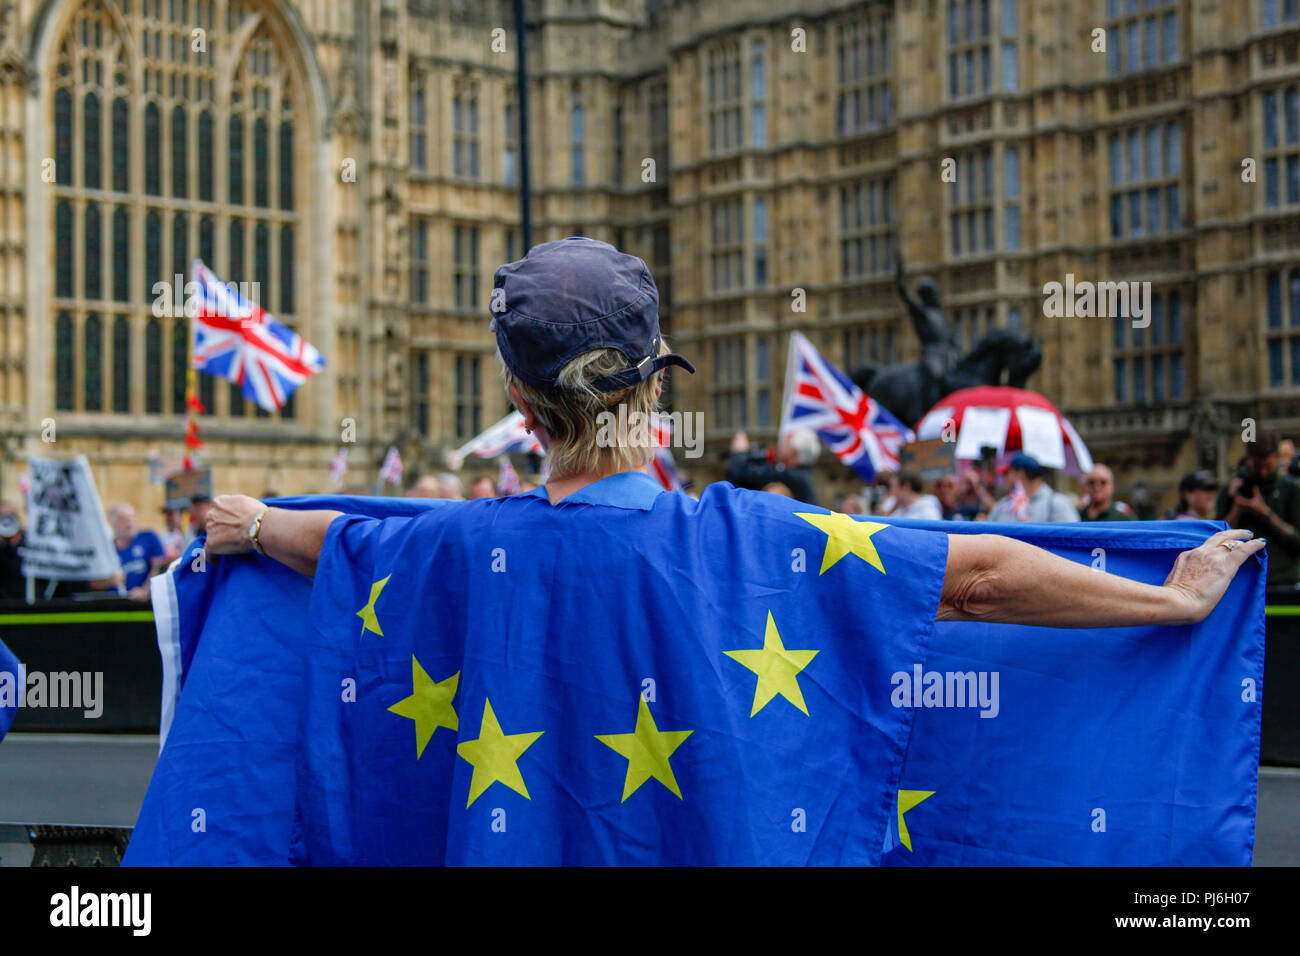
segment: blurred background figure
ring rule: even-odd
[[[1133,483],[1131,498],[1131,511],[1134,518],[1143,521],[1154,520],[1156,516],[1156,506],[1143,480],[1139,479]]]
[[[0,502],[0,600],[23,600],[25,596],[25,580],[22,575],[21,566],[22,557],[21,552],[25,537],[16,506],[6,502]]]
[[[897,505],[891,512],[890,517],[932,520],[942,520],[943,516],[940,502],[933,494],[923,494],[924,485],[920,473],[910,469],[905,469],[898,476],[896,490]]]
[[[846,494],[841,496],[833,510],[843,514],[854,515],[860,515],[867,514],[862,498],[858,495],[852,494]]]
[[[439,474],[437,479],[440,493],[438,497],[449,500],[464,500],[463,486],[458,476],[449,472]]]
[[[1300,556],[1300,538],[1296,527],[1300,520],[1300,484],[1279,470],[1281,459],[1278,439],[1272,432],[1258,434],[1257,440],[1246,444],[1246,454],[1235,477],[1219,494],[1214,515],[1233,527],[1252,531],[1258,537],[1266,537],[1269,542],[1267,585],[1294,586],[1297,582],[1297,560]]]
[[[1055,491],[1046,481],[1048,470],[1031,456],[1020,452],[1013,456],[1007,468],[1007,476],[1012,488],[1011,493],[998,500],[990,512],[989,520],[995,522],[1029,521],[1034,522],[1076,522],[1080,520],[1079,513],[1067,496]]]
[[[118,503],[110,509],[109,518],[114,534],[114,542],[123,571],[120,586],[132,600],[146,600],[149,594],[148,579],[166,567],[167,561],[162,543],[157,534],[150,530],[139,529],[134,509],[128,503]]]
[[[1220,485],[1211,472],[1202,470],[1187,474],[1180,481],[1178,488],[1179,498],[1177,506],[1171,511],[1169,517],[1175,520],[1213,519],[1214,515],[1216,494]]]
[[[957,500],[960,514],[964,520],[986,520],[996,501],[985,483],[985,473],[981,470],[965,467],[959,477]]]
[[[1293,478],[1300,478],[1300,460],[1297,460],[1297,454],[1294,441],[1288,438],[1284,438],[1279,441],[1279,468]]]
[[[484,476],[477,479],[471,484],[470,491],[470,499],[492,498],[497,497],[497,491],[494,483],[491,478]]]
[[[956,475],[945,475],[935,480],[932,490],[933,495],[938,502],[941,510],[941,517],[945,520],[966,520],[965,515],[962,514],[958,499],[958,479]]]
[[[1082,521],[1103,521],[1134,520],[1133,510],[1125,503],[1114,499],[1114,479],[1112,471],[1105,464],[1095,464],[1093,468],[1086,474],[1082,482],[1083,495],[1080,501],[1079,514]]]
[[[180,509],[172,508],[164,508],[162,512],[164,519],[164,530],[159,536],[168,565],[179,556],[185,541],[185,535],[182,523],[182,513]]]
[[[896,472],[878,472],[871,494],[872,514],[879,516],[889,516],[897,506],[897,489],[898,477]]]
[[[820,444],[815,433],[807,429],[798,429],[785,436],[774,451],[760,450],[751,452],[748,436],[743,430],[736,432],[733,437],[726,479],[737,487],[762,490],[771,483],[778,482],[787,486],[792,497],[809,504],[817,505],[812,478],[812,466],[820,454]]]
[[[442,498],[441,486],[438,478],[432,475],[424,475],[417,480],[406,493],[406,497],[437,498]]]
[[[211,508],[211,499],[209,495],[203,494],[196,494],[190,499],[189,512],[189,528],[181,550],[185,551],[201,535],[205,533],[208,514]]]

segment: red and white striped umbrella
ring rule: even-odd
[[[944,398],[926,414],[916,428],[918,440],[944,438],[956,441],[955,457],[962,460],[980,460],[982,447],[996,447],[999,458],[1011,452],[1024,451],[1046,467],[1076,473],[1086,472],[1094,466],[1086,446],[1070,422],[1044,396],[1032,391],[1001,386],[980,386],[957,391]]]

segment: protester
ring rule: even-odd
[[[820,444],[815,433],[808,429],[797,429],[782,439],[770,460],[766,451],[751,453],[748,435],[742,430],[735,433],[731,445],[731,456],[725,478],[739,488],[760,490],[775,481],[790,487],[792,497],[816,506],[817,501],[812,478],[812,466],[820,452]]]
[[[854,494],[845,494],[840,497],[835,510],[841,513],[855,515],[862,515],[867,513],[861,497]]]
[[[446,500],[464,500],[463,486],[459,477],[453,473],[448,472],[439,475],[437,479],[439,490],[439,497]]]
[[[406,497],[438,498],[442,497],[440,482],[437,477],[430,475],[423,475],[406,491]]]
[[[1154,520],[1156,516],[1156,504],[1152,499],[1143,481],[1139,478],[1132,487],[1131,502],[1131,512],[1134,519],[1144,521]]]
[[[1189,473],[1182,478],[1178,486],[1179,500],[1169,517],[1176,520],[1206,520],[1214,518],[1216,493],[1220,485],[1211,472],[1202,470]]]
[[[482,476],[477,479],[471,484],[470,491],[470,498],[475,499],[490,498],[497,497],[497,491],[492,479],[486,476]]]
[[[1079,513],[1068,497],[1052,489],[1046,480],[1048,470],[1033,457],[1018,451],[1008,465],[1007,476],[1012,488],[1011,493],[997,501],[989,515],[989,520],[995,522],[1025,521],[1036,522],[1076,522],[1080,520]]]
[[[6,502],[0,502],[0,600],[21,600],[25,598],[26,583],[22,573],[22,549],[25,537],[16,507]]]
[[[620,405],[645,416],[656,409],[667,364],[695,370],[661,340],[657,292],[644,262],[591,239],[543,243],[496,273],[506,307],[492,316],[507,394],[547,453],[552,470],[545,488],[531,495],[442,507],[416,517],[372,519],[329,511],[290,511],[237,494],[218,497],[209,524],[208,548],[215,554],[258,552],[314,578],[313,601],[334,611],[326,626],[369,664],[377,653],[390,670],[398,663],[391,650],[416,618],[432,674],[412,659],[412,695],[387,708],[415,721],[419,752],[440,723],[460,738],[455,752],[474,768],[419,774],[429,825],[443,833],[455,825],[448,808],[500,781],[528,798],[516,760],[540,738],[538,753],[594,778],[594,760],[607,760],[611,799],[639,797],[610,830],[592,830],[609,860],[640,853],[647,833],[667,833],[662,860],[718,860],[720,847],[762,840],[746,821],[756,819],[771,833],[771,809],[736,820],[733,832],[677,824],[698,814],[672,777],[671,754],[696,731],[675,714],[647,700],[637,669],[624,689],[611,682],[619,661],[649,660],[664,633],[685,634],[701,689],[718,686],[733,664],[757,674],[752,715],[759,713],[762,688],[780,679],[788,702],[797,693],[796,674],[817,653],[839,664],[820,694],[861,707],[846,696],[866,679],[839,663],[874,659],[850,652],[864,644],[890,651],[900,638],[893,621],[918,627],[908,649],[928,647],[929,619],[1070,627],[1182,625],[1205,619],[1242,565],[1264,547],[1243,531],[1223,531],[1179,556],[1163,586],[1103,573],[1013,538],[888,528],[719,484],[695,502],[668,492],[641,471],[654,453],[653,438],[631,432],[618,443],[598,442],[599,416]],[[717,774],[746,769],[769,721],[742,735],[698,731],[690,774]],[[604,702],[626,695],[627,734],[542,725],[535,701],[544,699],[553,722],[569,701]],[[799,631],[776,596],[798,587],[800,608],[820,626],[850,593],[860,596],[857,615],[836,631]],[[434,580],[466,599],[433,618],[420,590]],[[889,714],[872,712],[860,718],[878,735],[849,746],[853,762],[889,746],[877,727]],[[375,765],[397,795],[409,791],[413,777],[391,763]],[[817,547],[797,585],[789,579],[790,547]],[[347,815],[354,794],[310,791],[311,800]],[[535,610],[592,606],[604,598],[612,613],[566,617]],[[653,804],[650,792],[633,793],[653,775],[676,800]],[[779,717],[809,723],[802,696]],[[331,755],[362,762],[376,741],[365,739],[355,751]],[[858,855],[879,855],[880,832],[873,829]],[[344,620],[365,592],[361,629]],[[492,580],[489,559],[514,576],[503,586]],[[480,835],[456,860],[482,860]],[[651,815],[650,824],[631,831],[631,810]],[[608,649],[599,661],[573,656],[594,646]],[[547,558],[531,569],[521,545]],[[527,621],[522,631],[483,625]],[[491,595],[491,609],[475,606],[474,595]],[[460,730],[450,705],[459,687]],[[850,828],[836,826],[837,839],[856,839]],[[813,709],[819,727],[836,717]],[[658,676],[685,663],[665,660]],[[971,629],[971,642],[985,642],[985,631]],[[738,650],[747,628],[755,645]],[[357,723],[347,733],[362,734],[373,725]],[[425,768],[449,767],[426,755]],[[862,807],[839,809],[852,821]],[[705,693],[683,682],[694,701]],[[594,800],[567,789],[570,801]],[[329,835],[305,833],[328,847]],[[538,801],[538,814],[560,812]]]
[[[134,508],[128,503],[118,503],[109,510],[109,518],[114,534],[114,542],[123,571],[121,587],[132,600],[147,600],[149,595],[148,581],[155,574],[165,568],[168,562],[162,542],[154,531],[139,529]]]
[[[1080,502],[1079,515],[1082,521],[1105,521],[1134,520],[1133,510],[1125,503],[1114,499],[1114,479],[1112,471],[1103,464],[1095,464],[1082,481],[1083,496]]]
[[[212,506],[211,497],[205,493],[198,493],[189,498],[189,522],[190,526],[181,551],[187,551],[192,543],[206,531],[207,519]]]
[[[1295,443],[1292,439],[1284,438],[1279,441],[1279,467],[1293,478],[1300,478],[1300,458],[1297,454]]]
[[[942,520],[942,510],[939,500],[933,495],[923,493],[924,485],[920,473],[911,469],[905,469],[898,475],[897,492],[897,505],[891,513],[891,517],[932,520]]]
[[[879,516],[889,516],[897,506],[898,475],[894,472],[884,471],[877,474],[872,490],[873,514]]]
[[[962,469],[957,498],[960,517],[966,521],[986,520],[996,501],[984,482],[984,470],[966,467]]]
[[[1267,432],[1258,435],[1257,440],[1246,444],[1246,454],[1235,478],[1218,494],[1215,515],[1232,527],[1250,531],[1258,537],[1265,537],[1277,545],[1269,551],[1268,586],[1296,586],[1300,554],[1300,535],[1296,532],[1300,523],[1300,484],[1278,470],[1281,460],[1276,435]]]
[[[944,475],[934,481],[932,494],[939,503],[942,520],[967,520],[962,512],[958,498],[958,480],[956,475]]]
[[[159,537],[164,549],[164,553],[168,564],[179,556],[185,542],[185,535],[182,524],[181,510],[176,508],[163,508],[165,530]]]
[[[549,454],[552,468],[549,483],[535,495],[555,504],[615,476],[625,479],[600,490],[609,494],[636,486],[638,495],[659,493],[655,482],[641,472],[653,452],[653,444],[640,445],[634,430],[623,443],[606,447],[595,442],[598,415],[623,402],[652,411],[662,390],[662,370],[671,363],[695,371],[683,357],[670,353],[658,329],[657,295],[645,296],[644,287],[655,288],[644,263],[600,241],[578,238],[537,245],[524,259],[498,269],[497,287],[509,276],[514,293],[505,312],[493,316],[508,397]],[[1018,540],[995,535],[948,535],[944,578],[937,616],[941,619],[995,621],[1063,627],[1125,626],[1200,621],[1212,610],[1241,564],[1265,545],[1229,529],[1180,556],[1164,586],[1148,585],[1092,570]],[[327,531],[341,512],[273,509],[245,495],[220,496],[207,543],[215,554],[260,550],[305,574],[314,574]],[[1078,521],[1077,512],[1044,482],[1046,469],[1023,452],[1011,460],[1010,478],[1026,489],[1032,519]],[[608,518],[601,507],[566,510],[566,521],[600,523]],[[713,490],[709,500],[734,510],[744,491],[724,489]],[[508,521],[512,502],[528,508],[532,502],[516,496],[499,503],[496,521]],[[584,312],[588,297],[574,295],[576,290],[601,290],[595,315]],[[373,535],[383,520],[351,525],[358,534]],[[552,310],[541,322],[529,310],[544,303]],[[573,358],[575,342],[594,346]],[[694,580],[684,594],[705,594]],[[654,588],[672,582],[656,578]],[[720,559],[732,552],[719,548]]]

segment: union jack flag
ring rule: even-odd
[[[193,276],[201,288],[192,322],[194,334],[192,364],[195,369],[242,386],[243,395],[267,411],[280,410],[294,390],[324,366],[324,360],[316,348],[256,304],[244,298],[233,284],[225,284],[198,259],[193,262]]]
[[[901,445],[915,439],[912,431],[891,413],[864,393],[843,373],[826,360],[805,336],[796,332],[791,334],[781,430],[782,436],[800,428],[810,428],[846,464],[867,481],[872,481],[878,470],[898,470]]]
[[[657,447],[648,468],[650,475],[658,480],[665,489],[670,491],[683,490],[686,486],[686,477],[678,470],[670,447],[673,433],[673,424],[670,418],[655,413],[652,426]]]
[[[509,453],[526,453],[543,454],[544,450],[536,437],[525,430],[524,419],[520,412],[515,411],[493,425],[458,449],[454,454],[462,459],[470,454],[485,458],[492,458]]]
[[[1028,517],[1030,502],[1023,484],[1018,482],[1011,491],[1009,498],[1011,513],[1018,520],[1024,520]]]
[[[348,470],[348,449],[345,447],[339,449],[334,459],[332,460],[329,471],[331,480],[336,488],[341,487]]]
[[[502,456],[499,460],[499,476],[497,484],[499,494],[503,496],[517,494],[520,490],[521,484],[517,473],[507,456]]]
[[[404,468],[402,460],[396,447],[390,447],[382,464],[378,475],[383,481],[394,484],[401,484],[404,472]]]

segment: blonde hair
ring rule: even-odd
[[[600,349],[582,354],[565,365],[558,375],[559,392],[547,393],[529,386],[515,376],[497,354],[508,399],[513,402],[510,392],[512,385],[549,435],[548,459],[551,476],[560,478],[591,473],[607,474],[642,469],[651,461],[655,447],[655,430],[650,424],[650,415],[659,411],[658,387],[664,372],[656,372],[638,384],[607,392],[596,391],[596,380],[632,367],[624,355],[616,349]],[[668,354],[670,350],[666,341],[661,338],[660,355]]]

